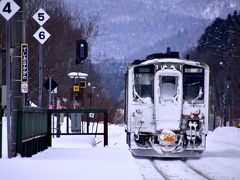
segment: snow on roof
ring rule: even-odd
[[[88,74],[79,72],[72,72],[67,75],[71,78],[79,78],[86,79],[87,76],[88,78]]]
[[[140,64],[142,65],[146,65],[150,64],[161,63],[165,62],[168,63],[168,62],[171,63],[182,63],[197,66],[195,65],[200,66],[200,63],[195,61],[185,60],[173,58],[164,58],[162,59],[154,59],[145,61]]]

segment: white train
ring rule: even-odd
[[[165,54],[160,53],[147,56],[146,60],[138,60],[133,62],[128,68],[126,76],[126,95],[125,118],[126,124],[127,142],[132,152],[135,156],[166,157],[199,157],[206,148],[206,137],[208,132],[209,106],[209,66],[203,63],[179,59],[178,52],[168,52]]]

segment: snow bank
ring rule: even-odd
[[[211,133],[210,133],[208,137],[207,137],[210,142],[219,142],[232,145],[240,146],[240,128],[230,127],[218,127]]]
[[[240,129],[233,127],[220,127],[209,133],[207,137],[207,148],[200,159],[192,160],[188,160],[187,163],[189,166],[195,169],[199,172],[206,175],[206,179],[216,179],[225,180],[236,179],[240,179],[239,173],[240,171]]]
[[[103,136],[97,136],[96,141],[99,142],[96,146],[94,136],[62,136],[59,138],[54,138],[52,147],[45,151],[37,154],[30,158],[21,158],[19,155],[17,158],[9,159],[4,158],[0,160],[0,173],[1,179],[8,180],[15,180],[19,178],[26,180],[48,180],[52,179],[63,180],[69,179],[98,180],[139,180],[143,179],[134,160],[125,143],[125,135],[124,128],[112,125],[109,125],[109,147],[102,147]],[[102,124],[98,126],[102,128]]]

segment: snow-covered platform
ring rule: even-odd
[[[26,180],[48,180],[56,179],[60,180],[73,179],[96,180],[94,179],[103,180],[133,180],[131,179],[138,180],[142,179],[141,173],[139,172],[138,167],[126,144],[125,143],[125,138],[118,135],[125,131],[122,127],[119,132],[119,126],[116,130],[113,125],[113,128],[109,135],[109,146],[103,148],[102,141],[102,137],[100,136],[95,139],[93,136],[63,136],[53,139],[53,147],[35,155],[30,158],[22,158],[19,156],[12,159],[0,159],[0,173],[1,179],[12,180],[18,179],[18,178]],[[98,140],[98,145],[94,146]]]

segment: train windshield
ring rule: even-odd
[[[135,89],[134,96],[135,100],[137,100],[140,98],[151,98],[153,102],[153,88],[154,70],[154,66],[152,65],[145,65],[147,66],[143,66],[135,67],[134,70],[134,85]]]
[[[161,98],[164,100],[173,100],[175,96],[176,98],[177,93],[178,79],[178,77],[172,76],[162,76],[162,78],[160,78],[160,86]]]
[[[183,99],[187,101],[189,103],[203,103],[204,97],[204,69],[200,67],[196,67],[187,65],[182,69],[184,70],[183,77]]]

